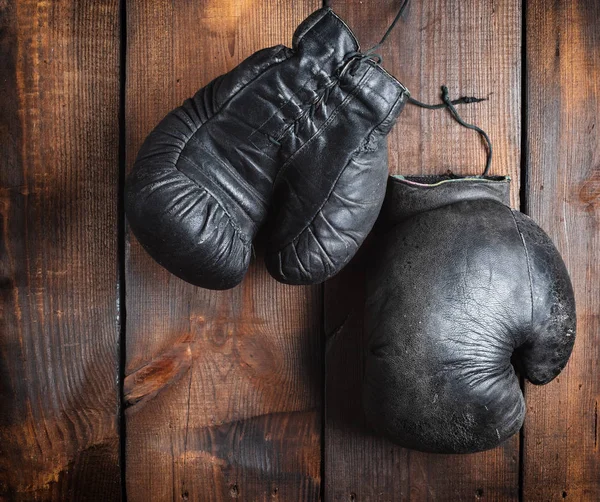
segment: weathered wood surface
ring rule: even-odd
[[[563,374],[548,386],[524,385],[528,409],[522,444],[517,436],[497,450],[470,456],[427,455],[402,449],[368,432],[363,420],[360,397],[363,357],[362,311],[364,268],[368,247],[336,278],[323,287],[296,288],[279,285],[264,270],[260,248],[245,283],[231,291],[211,292],[189,286],[155,265],[131,235],[126,239],[127,343],[123,404],[126,408],[126,470],[120,474],[118,412],[118,275],[119,85],[126,85],[126,165],[131,166],[142,140],[163,115],[201,87],[261,47],[289,42],[296,24],[321,4],[320,0],[230,0],[126,2],[126,83],[119,78],[120,4],[116,0],[92,2],[0,1],[0,436],[0,501],[120,500],[120,475],[125,474],[129,500],[339,500],[350,501],[441,500],[600,500],[600,295],[599,155],[600,5],[594,0],[576,2],[444,0],[413,1],[383,50],[384,65],[422,101],[437,102],[440,85],[448,84],[451,94],[490,97],[489,101],[459,108],[465,119],[488,130],[496,148],[492,173],[512,175],[512,203],[518,208],[520,169],[525,168],[523,208],[548,231],[566,260],[577,295],[578,337],[572,359]],[[390,169],[395,173],[478,173],[483,167],[486,153],[477,135],[458,126],[446,112],[422,110],[408,106],[390,138]],[[332,0],[332,6],[355,30],[365,49],[378,41],[400,4],[398,0]],[[521,127],[527,144],[521,167]]]
[[[127,489],[129,501],[168,500],[317,500],[320,494],[322,373],[321,366],[321,287],[301,288],[278,285],[266,272],[260,251],[243,283],[232,291],[214,292],[190,286],[161,269],[141,248],[132,235],[128,237],[127,259],[127,352],[125,389],[127,436]],[[161,117],[214,78],[227,71],[258,49],[279,43],[291,44],[293,29],[320,4],[317,0],[242,2],[165,0],[147,3],[127,1],[127,165],[131,166],[142,141]]]
[[[117,212],[119,108],[119,1],[67,2],[0,1],[0,427],[0,501],[57,500],[120,500],[118,427]]]
[[[364,264],[369,252],[364,248],[351,266],[327,284],[325,290],[326,371],[325,472],[325,500],[389,501],[402,500],[517,500],[519,490],[519,437],[515,437],[498,449],[476,455],[460,456],[429,455],[402,449],[369,433],[365,426],[360,398],[363,364],[363,297]],[[492,174],[510,174],[513,181],[512,202],[518,204],[520,170],[521,30],[521,3],[517,0],[504,0],[492,2],[449,0],[430,1],[412,2],[382,51],[385,67],[402,81],[417,98],[426,102],[439,102],[440,86],[446,84],[455,98],[463,95],[489,97],[489,101],[459,108],[463,117],[488,131],[496,149]],[[390,136],[390,171],[403,174],[438,174],[451,170],[460,174],[480,174],[485,164],[485,151],[477,134],[461,127],[444,111],[431,111],[407,106]],[[401,4],[394,0],[373,3],[357,0],[333,0],[331,4],[356,32],[364,49],[377,43]]]
[[[527,5],[527,50],[526,54],[527,78],[527,211],[551,236],[565,259],[575,290],[578,315],[577,336],[573,355],[565,370],[555,381],[544,387],[526,385],[528,412],[524,429],[523,500],[559,500],[600,501],[600,290],[600,133],[600,4],[594,0],[548,3],[541,0],[531,0]]]

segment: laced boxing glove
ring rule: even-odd
[[[542,385],[553,379],[567,363],[575,339],[575,304],[570,280],[563,261],[548,236],[528,217],[508,207],[509,180],[502,177],[461,177],[390,178],[367,281],[366,325],[368,348],[363,393],[366,416],[373,426],[399,444],[418,450],[445,453],[467,453],[493,448],[519,430],[525,416],[525,403],[510,358],[531,382]]]
[[[193,284],[212,289],[227,289],[239,284],[248,269],[254,236],[264,223],[271,205],[276,215],[267,260],[272,275],[285,282],[317,282],[336,272],[347,262],[371,228],[383,200],[387,170],[385,136],[406,100],[407,90],[383,70],[370,54],[361,54],[352,32],[328,7],[314,12],[295,31],[292,50],[282,45],[257,52],[228,73],[214,80],[181,106],[167,115],[150,134],[141,148],[126,187],[126,211],[132,231],[149,254],[172,273]],[[274,186],[277,203],[273,205]]]
[[[293,126],[279,138],[286,159],[276,179],[273,207],[273,224],[265,258],[267,267],[272,276],[282,282],[294,284],[311,284],[323,282],[343,268],[355,254],[376,221],[384,198],[388,171],[386,138],[408,98],[408,91],[378,64],[380,57],[360,53],[356,39],[345,25],[329,11],[324,13],[313,29],[320,36],[304,37],[298,48],[314,55],[327,49],[320,40],[334,38],[345,41],[335,61],[345,61],[344,65],[326,76],[327,82],[323,91]]]

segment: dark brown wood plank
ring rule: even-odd
[[[118,433],[117,212],[119,168],[119,1],[75,2],[0,1],[0,239],[0,500],[120,500],[120,485]]]
[[[363,345],[364,264],[368,257],[368,243],[348,269],[327,284],[325,292],[325,325],[328,338],[326,357],[325,490],[326,500],[388,501],[403,500],[514,500],[518,499],[519,441],[518,435],[496,450],[475,455],[455,456],[430,455],[402,449],[370,433],[365,427],[360,397],[363,362]],[[512,202],[518,204],[520,148],[520,96],[521,4],[519,0],[503,0],[491,2],[448,0],[430,0],[410,3],[404,18],[383,49],[384,66],[407,86],[415,97],[427,102],[439,102],[440,86],[446,84],[455,98],[462,95],[490,97],[489,101],[459,108],[463,117],[487,130],[494,143],[495,156],[492,170],[493,174],[510,174],[513,181]],[[407,106],[390,137],[390,171],[403,174],[442,173],[449,169],[461,174],[478,174],[484,169],[485,151],[477,135],[458,126],[445,111],[429,111]],[[364,49],[376,43],[393,18],[401,2],[388,0],[376,3],[357,0],[333,0],[332,5],[356,32]]]
[[[230,291],[214,292],[192,287],[164,271],[146,255],[132,235],[128,241],[127,282],[127,354],[125,392],[129,406],[127,410],[127,489],[129,501],[168,500],[318,500],[320,489],[321,443],[321,311],[322,287],[302,288],[281,286],[268,276],[259,253],[242,285]],[[245,2],[165,0],[148,3],[129,1],[127,5],[128,28],[127,107],[127,162],[130,167],[145,136],[166,113],[218,75],[229,70],[258,49],[280,43],[290,44],[294,28],[321,3],[317,0]]]
[[[600,136],[598,132],[600,117],[600,5],[596,0],[548,3],[541,0],[527,1],[527,156],[528,176],[527,211],[552,237],[566,262],[574,286],[578,316],[577,336],[573,354],[565,370],[554,382],[542,387],[526,385],[528,414],[525,422],[523,500],[561,500],[600,501],[600,440],[599,436],[600,372],[600,261]]]

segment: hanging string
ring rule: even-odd
[[[341,76],[352,66],[356,63],[366,59],[373,59],[377,64],[381,64],[383,60],[382,56],[380,54],[376,54],[375,51],[383,45],[397,24],[401,17],[409,2],[409,0],[404,0],[400,8],[393,21],[384,34],[379,42],[369,49],[363,52],[356,51],[346,54],[344,66],[340,69],[339,74]],[[329,1],[325,0],[324,6],[328,6]],[[353,74],[354,70],[351,70],[351,74]]]
[[[409,97],[408,101],[409,103],[425,109],[429,109],[433,110],[438,109],[447,108],[447,104],[444,102],[436,104],[427,104],[419,101],[412,97]],[[464,104],[468,104],[481,102],[487,100],[487,98],[479,98],[467,96],[464,96],[457,99],[451,101],[452,105]]]
[[[372,54],[383,45],[393,30],[400,19],[410,0],[404,0],[396,16],[393,21],[384,34],[379,42],[375,45],[366,51],[364,53],[368,55]]]
[[[459,114],[454,105],[461,104],[477,103],[485,100],[486,98],[462,97],[453,101],[449,99],[449,92],[447,86],[442,86],[442,103],[438,104],[427,104],[410,97],[409,96],[408,102],[419,107],[427,109],[436,109],[447,108],[451,113],[454,119],[462,126],[475,131],[479,133],[485,141],[487,146],[487,156],[485,168],[481,176],[487,176],[491,166],[493,151],[492,144],[490,139],[486,132],[477,126],[465,122]]]
[[[489,172],[491,165],[493,153],[492,143],[487,133],[477,126],[465,122],[456,110],[455,105],[477,103],[485,100],[485,98],[479,98],[464,96],[454,100],[450,100],[447,86],[442,86],[442,103],[436,104],[428,104],[411,97],[408,98],[408,102],[419,107],[432,110],[436,109],[447,108],[458,123],[464,127],[478,132],[484,140],[487,146],[487,155],[486,164],[482,176],[487,176]],[[385,42],[399,21],[408,5],[409,0],[404,0],[400,8],[393,21],[384,34],[378,43],[363,53],[355,52],[348,54],[344,65],[340,70],[340,76],[344,74],[352,64],[358,60],[367,59],[374,59],[377,63],[381,63],[382,59],[381,55],[375,53]],[[326,7],[330,7],[330,0],[324,0],[322,4]]]

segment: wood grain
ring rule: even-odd
[[[284,287],[271,279],[262,265],[261,244],[245,283],[231,291],[211,292],[189,286],[158,267],[130,236],[127,240],[127,350],[124,389],[127,423],[127,484],[129,500],[319,500],[369,501],[422,500],[515,500],[519,498],[519,437],[493,451],[471,456],[428,455],[400,448],[367,431],[360,400],[363,357],[363,282],[368,243],[346,270],[323,288]],[[120,500],[118,420],[118,269],[117,230],[119,99],[119,5],[116,0],[47,2],[0,0],[0,496],[0,501]],[[522,500],[600,500],[600,298],[597,291],[600,280],[600,142],[597,130],[600,113],[600,6],[593,0],[574,2],[526,2],[526,38],[521,40],[522,6],[520,0],[431,0],[413,2],[383,50],[384,65],[422,101],[437,102],[440,84],[448,84],[451,94],[489,97],[489,101],[459,108],[465,119],[486,128],[495,144],[494,173],[512,175],[512,204],[518,206],[521,132],[521,65],[526,62],[526,210],[554,239],[570,270],[577,297],[578,331],[574,354],[563,374],[548,386],[526,385],[527,415],[522,444]],[[127,1],[126,135],[127,163],[130,167],[144,137],[166,112],[259,48],[289,42],[294,28],[321,0],[223,0],[131,2]],[[390,169],[396,173],[479,173],[486,155],[477,135],[458,126],[447,113],[407,107],[390,137]],[[355,30],[365,49],[377,42],[400,4],[397,0],[332,0],[332,6]],[[521,61],[521,43],[526,43],[526,61]],[[328,342],[323,356],[323,322]]]
[[[168,500],[318,500],[320,491],[322,382],[321,349],[321,287],[303,288],[282,286],[269,277],[264,267],[260,250],[243,283],[232,291],[214,292],[188,285],[157,266],[130,235],[127,250],[127,353],[125,391],[129,406],[127,410],[127,488],[129,501]],[[320,4],[317,0],[259,2],[210,0],[199,2],[161,0],[149,3],[127,1],[127,163],[130,167],[145,136],[164,115],[211,80],[230,69],[258,49],[280,43],[290,44],[294,28]]]
[[[118,419],[117,231],[119,72],[119,10],[117,1],[78,2],[74,0],[59,2],[0,1],[0,220],[0,500],[14,501],[44,500],[119,500],[121,495],[118,456]]]
[[[363,369],[363,346],[364,264],[368,257],[368,243],[351,265],[325,287],[326,375],[325,470],[325,500],[389,501],[402,500],[517,500],[519,487],[519,437],[515,437],[497,449],[476,455],[458,456],[429,455],[402,449],[370,433],[364,423],[360,392]],[[490,98],[484,102],[459,108],[463,117],[487,130],[494,144],[495,153],[492,174],[510,174],[513,181],[512,202],[518,205],[520,148],[520,97],[521,3],[517,0],[488,1],[430,0],[425,2],[412,2],[382,51],[385,67],[405,84],[416,98],[426,102],[439,102],[440,86],[445,83],[454,97],[465,95]],[[407,105],[390,137],[390,171],[403,174],[442,173],[449,169],[460,174],[480,174],[485,162],[485,151],[478,136],[455,123],[447,112],[423,110]],[[356,32],[363,47],[368,48],[378,41],[398,10],[399,2],[391,0],[374,3],[357,0],[333,0],[332,6]]]
[[[525,425],[523,500],[561,500],[600,501],[600,423],[598,410],[600,401],[600,262],[600,141],[598,131],[600,116],[600,4],[593,0],[577,2],[553,2],[551,8],[541,0],[527,1],[527,114],[529,124],[527,138],[527,211],[552,237],[567,264],[575,291],[578,316],[577,336],[573,354],[564,372],[553,382],[543,387],[526,385],[528,412]]]

